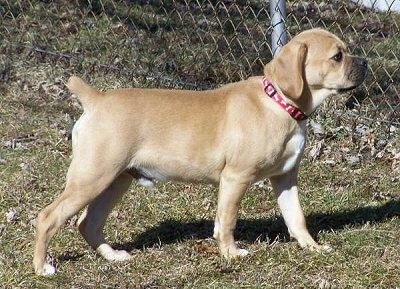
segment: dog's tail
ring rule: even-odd
[[[70,91],[72,93],[76,95],[81,103],[84,109],[85,110],[90,109],[91,105],[92,107],[93,105],[94,100],[103,94],[100,91],[93,87],[88,84],[80,78],[76,76],[71,76],[68,81],[67,83],[67,87]]]

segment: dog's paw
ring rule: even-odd
[[[247,250],[243,249],[239,249],[238,252],[237,257],[244,257],[249,255],[251,253]]]
[[[113,255],[114,259],[112,260],[117,261],[124,261],[128,260],[132,258],[132,254],[131,256],[127,251],[123,250],[114,250],[114,257]]]
[[[230,248],[230,249],[222,251],[222,255],[227,259],[232,259],[245,257],[249,255],[250,254],[249,251],[248,251],[244,249],[234,248]]]
[[[154,182],[152,180],[145,178],[142,177],[138,179],[138,183],[143,186],[147,188],[153,188],[154,186]]]
[[[334,249],[331,246],[327,245],[320,245],[320,247],[319,252],[324,253],[329,253],[333,252]]]
[[[51,276],[56,274],[56,268],[53,266],[47,263],[45,263],[42,268],[38,269],[36,269],[36,274],[42,276]]]
[[[307,246],[308,249],[315,252],[320,253],[329,253],[333,251],[333,248],[331,246],[327,245],[312,244],[312,245]]]
[[[109,261],[125,261],[131,259],[132,257],[127,251],[123,250],[116,250],[112,249],[110,245],[106,244],[103,244],[99,246],[96,251],[104,258]]]
[[[321,253],[328,253],[333,251],[332,247],[328,245],[321,245],[319,244],[306,232],[302,234],[298,237],[295,236],[289,231],[292,237],[296,238],[300,247],[302,248]]]

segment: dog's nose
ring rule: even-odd
[[[361,58],[357,58],[356,61],[357,65],[361,66],[365,68],[367,68],[368,64],[366,60],[366,59]]]

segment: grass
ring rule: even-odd
[[[170,4],[155,12],[150,3],[159,8],[157,1],[132,5],[130,10],[111,5],[109,1],[92,1],[96,6],[90,9],[84,5],[77,8],[68,1],[33,1],[21,6],[15,1],[0,1],[0,14],[4,23],[0,29],[6,44],[0,44],[0,251],[0,288],[364,288],[400,288],[400,192],[399,127],[377,121],[367,121],[344,110],[344,98],[334,99],[324,105],[312,119],[324,127],[323,136],[316,135],[310,126],[309,141],[302,164],[300,175],[302,202],[310,231],[320,242],[332,245],[335,250],[329,254],[319,254],[300,249],[289,237],[268,182],[252,187],[242,202],[236,235],[239,244],[253,252],[249,258],[228,262],[218,255],[216,242],[211,238],[215,213],[217,189],[211,186],[167,183],[150,190],[133,186],[110,216],[106,229],[107,238],[115,247],[128,249],[135,258],[126,263],[108,263],[91,251],[75,229],[76,218],[72,218],[52,240],[48,257],[57,264],[59,274],[51,278],[42,278],[35,275],[31,266],[36,214],[62,190],[71,152],[69,133],[72,122],[82,111],[66,90],[64,82],[70,74],[81,74],[93,84],[103,89],[125,86],[156,86],[185,87],[182,81],[214,86],[259,71],[261,63],[270,58],[261,35],[266,15],[262,10],[251,19],[259,4],[255,3],[245,11],[249,22],[241,22],[238,14],[231,22],[211,20],[199,13],[193,13],[199,29],[191,34],[188,24],[191,17],[189,5],[181,7],[184,17],[180,20]],[[396,58],[400,50],[399,42],[394,38],[384,38],[373,33],[357,35],[361,38],[373,37],[366,51],[375,74],[367,80],[366,86],[385,85],[385,98],[379,88],[360,108],[361,114],[387,116],[384,112],[389,108],[376,100],[386,98],[395,107],[398,95]],[[356,33],[346,25],[324,20],[333,28],[340,26],[346,39],[354,39]],[[251,48],[251,37],[259,38],[261,45],[242,52],[239,42]],[[66,57],[34,50],[26,46],[35,46],[50,52],[58,51],[74,57]],[[174,81],[168,82],[141,74],[149,71]],[[233,26],[244,33],[235,36]],[[225,36],[220,34],[222,28],[230,30]],[[232,49],[226,54],[227,44],[232,43]],[[381,21],[399,20],[395,16]],[[190,45],[177,41],[186,38]],[[361,21],[358,13],[354,21]],[[145,10],[146,18],[139,17]],[[164,11],[171,13],[168,19]]]

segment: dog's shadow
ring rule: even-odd
[[[359,227],[368,222],[383,222],[396,216],[400,216],[400,199],[395,199],[378,206],[371,206],[333,213],[317,213],[306,216],[307,224],[311,234],[315,237],[317,233],[323,231],[340,230],[346,227]],[[190,239],[202,239],[211,237],[213,233],[213,220],[201,220],[193,222],[184,222],[177,220],[167,220],[135,237],[133,241],[125,243],[114,244],[115,248],[128,250],[139,249],[173,243],[178,241]],[[286,242],[290,239],[282,217],[266,219],[238,219],[237,226],[235,232],[236,240],[251,243],[258,241],[270,243],[277,240],[282,242]]]

